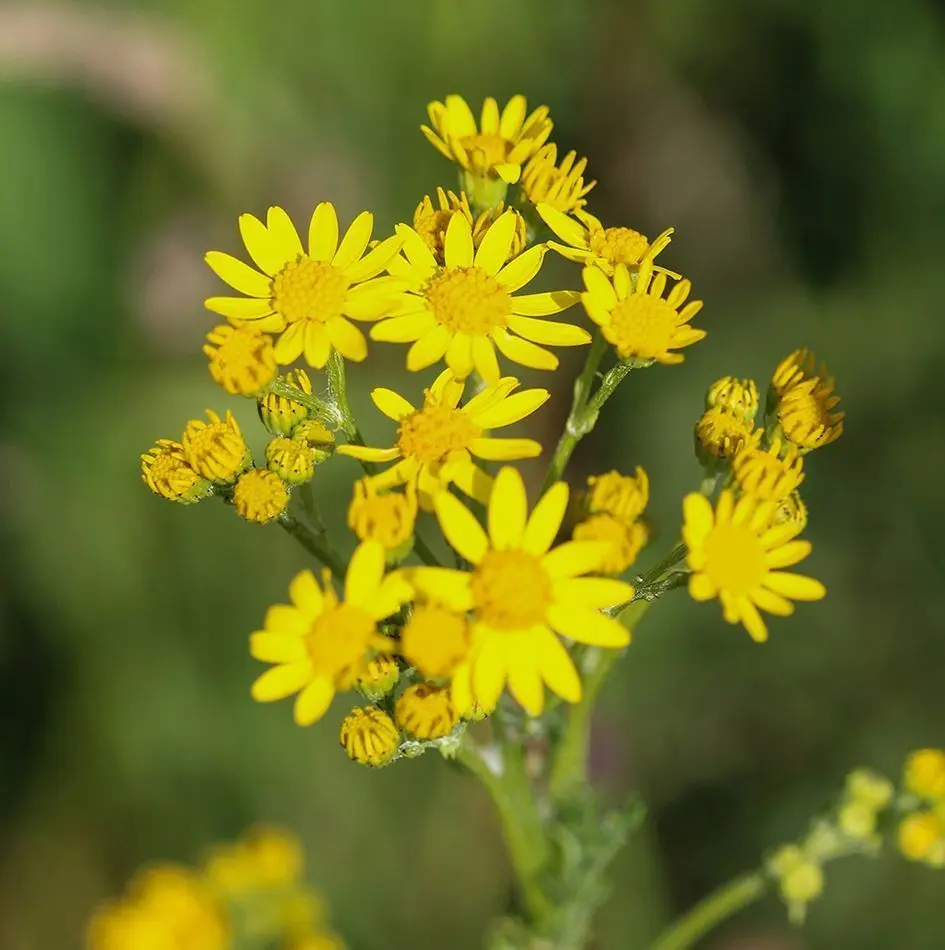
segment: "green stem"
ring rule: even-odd
[[[418,533],[414,534],[414,550],[421,561],[430,566],[441,566],[437,557]]]
[[[346,569],[338,554],[333,550],[325,537],[317,535],[306,526],[287,513],[283,513],[278,520],[280,525],[323,565],[329,568],[336,578],[341,581],[345,577]]]
[[[333,350],[326,365],[326,369],[330,399],[337,408],[341,425],[349,442],[358,445],[365,445],[356,423],[347,398],[345,366],[344,359],[338,352]]]
[[[719,924],[758,899],[764,894],[766,887],[765,878],[759,870],[739,876],[707,896],[676,921],[651,945],[650,950],[688,950]]]

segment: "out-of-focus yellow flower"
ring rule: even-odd
[[[291,439],[284,437],[277,437],[269,442],[266,448],[266,458],[269,469],[290,485],[297,485],[308,481],[314,475],[314,462],[312,450],[307,443],[299,439]]]
[[[636,279],[632,280],[628,269],[624,264],[617,265],[611,281],[598,266],[584,267],[583,278],[586,289],[581,296],[585,309],[622,360],[656,361],[665,364],[683,363],[683,355],[674,351],[694,344],[706,336],[706,330],[693,328],[689,323],[702,308],[702,301],[687,301],[692,283],[685,279],[679,280],[664,299],[667,280],[665,273],[655,273],[651,260],[647,257],[640,266]]]
[[[478,125],[469,105],[460,95],[447,95],[445,102],[434,101],[427,106],[431,126],[421,125],[421,131],[438,151],[463,169],[467,193],[477,193],[474,179],[499,179],[508,185],[520,179],[522,164],[535,153],[548,138],[552,129],[548,107],[542,106],[527,115],[527,101],[523,95],[513,96],[500,114],[496,100],[490,96],[484,100]],[[486,200],[482,204],[487,205],[495,202]]]
[[[878,846],[881,840],[877,833],[880,812],[890,804],[895,792],[893,784],[885,777],[866,769],[859,769],[850,773],[846,779],[844,800],[839,809],[837,817],[837,825],[846,836]]]
[[[331,933],[313,933],[298,938],[292,941],[286,946],[285,950],[345,950],[345,943],[340,937]]]
[[[727,375],[715,381],[709,388],[706,395],[706,408],[719,407],[742,418],[746,424],[753,425],[759,405],[759,396],[756,384],[753,379],[738,379]]]
[[[793,352],[779,364],[772,379],[769,406],[773,403],[782,434],[804,453],[836,441],[842,435],[844,413],[833,411],[840,401],[840,397],[834,395],[835,382],[823,364],[817,369],[815,354],[804,348]]]
[[[535,369],[552,370],[558,367],[558,357],[537,344],[560,346],[583,345],[591,340],[586,330],[571,324],[537,318],[561,312],[576,303],[579,295],[571,290],[515,295],[539,273],[545,253],[544,246],[536,245],[509,260],[520,216],[508,209],[488,228],[477,250],[474,246],[472,230],[464,215],[452,215],[445,235],[445,266],[440,266],[424,240],[408,225],[398,225],[405,257],[396,257],[390,264],[391,273],[408,284],[388,319],[383,319],[371,329],[372,340],[412,344],[407,355],[407,368],[412,371],[423,370],[443,358],[459,379],[467,377],[474,369],[491,385],[501,377],[495,348],[512,361]]]
[[[790,528],[771,524],[776,504],[744,495],[736,501],[731,490],[722,490],[715,509],[701,493],[690,493],[684,500],[683,539],[688,548],[687,563],[692,572],[689,582],[689,593],[695,600],[702,601],[719,598],[726,622],[742,623],[755,642],[764,642],[769,634],[758,608],[781,617],[794,613],[793,600],[818,600],[825,596],[825,588],[818,580],[778,569],[797,564],[810,553],[811,545],[808,541],[791,540]]]
[[[288,502],[289,494],[285,482],[274,471],[253,468],[240,475],[233,490],[232,500],[235,509],[240,516],[249,521],[265,525],[277,518],[285,509]]]
[[[547,143],[529,160],[523,171],[520,186],[526,199],[534,205],[542,204],[564,214],[572,213],[581,209],[586,205],[586,196],[596,185],[596,181],[585,182],[583,175],[587,165],[587,158],[578,159],[576,152],[570,151],[563,157],[559,166],[557,159],[557,146],[553,143]]]
[[[380,491],[372,478],[363,478],[355,483],[351,502],[348,509],[347,522],[349,527],[361,541],[373,540],[380,542],[388,553],[388,561],[399,560],[407,554],[412,544],[417,510],[416,488],[414,482],[408,482],[405,491]]]
[[[303,355],[310,366],[322,369],[333,349],[350,361],[362,361],[368,352],[365,337],[350,320],[377,319],[385,310],[391,282],[380,275],[400,247],[400,238],[390,237],[366,253],[373,229],[373,215],[366,211],[357,216],[339,244],[339,228],[335,207],[325,201],[317,206],[309,223],[307,251],[287,213],[279,207],[269,208],[266,224],[250,214],[240,215],[239,226],[246,248],[258,271],[231,255],[211,250],[204,259],[219,277],[246,297],[213,297],[204,302],[207,308],[237,324],[252,321],[259,330],[281,333],[275,348],[275,359],[281,364],[290,364]]]
[[[895,791],[893,784],[884,776],[867,769],[856,769],[847,776],[845,787],[845,793],[848,799],[861,802],[875,809],[885,808],[892,801]]]
[[[400,738],[396,725],[389,715],[376,707],[370,706],[365,708],[357,707],[343,720],[340,730],[340,743],[351,759],[361,764],[376,767],[385,765],[393,758],[399,747]]]
[[[779,502],[775,512],[773,521],[776,526],[782,526],[791,532],[786,536],[791,539],[803,532],[808,522],[807,508],[798,491],[794,491]]]
[[[434,679],[450,677],[469,654],[470,636],[466,618],[434,604],[423,604],[415,607],[409,621],[402,631],[401,640],[401,653],[423,676]]]
[[[186,504],[195,503],[212,493],[212,484],[193,470],[187,462],[181,443],[166,439],[159,439],[149,451],[141,455],[142,479],[152,492],[166,499]]]
[[[407,735],[419,740],[431,740],[444,737],[452,731],[459,718],[451,701],[449,689],[428,683],[420,683],[408,687],[398,700],[395,709],[395,718],[398,725]]]
[[[186,463],[201,476],[217,484],[231,484],[241,472],[251,464],[251,455],[232,412],[228,411],[222,420],[213,410],[206,410],[209,422],[190,420],[186,426],[180,442]]]
[[[466,494],[482,502],[488,499],[492,481],[472,460],[473,456],[486,460],[509,460],[534,457],[540,454],[541,446],[536,440],[521,438],[496,438],[485,434],[487,430],[506,426],[522,420],[538,409],[550,397],[548,390],[535,388],[514,393],[520,383],[512,377],[502,378],[459,407],[466,380],[456,380],[451,370],[445,370],[425,393],[423,406],[417,409],[403,397],[389,389],[375,389],[371,395],[376,406],[386,416],[399,424],[396,446],[386,449],[352,445],[339,446],[338,452],[367,462],[380,463],[401,460],[371,480],[376,489],[390,488],[399,484],[414,484],[418,490],[420,507],[432,511],[434,496],[453,483]]]
[[[918,811],[904,817],[898,827],[898,842],[901,853],[910,860],[922,862],[934,867],[945,867],[945,827],[940,817],[934,811]]]
[[[309,409],[300,402],[268,391],[259,397],[257,405],[260,418],[268,431],[275,435],[290,436],[294,434],[295,429],[308,419]],[[279,379],[308,396],[312,395],[312,383],[307,373],[301,369],[293,369]]]
[[[639,521],[628,522],[607,512],[590,516],[575,526],[572,536],[576,542],[603,542],[607,544],[606,553],[602,556],[597,569],[602,573],[613,575],[621,574],[634,563],[649,537],[649,532],[645,524]]]
[[[382,655],[374,658],[366,663],[362,672],[358,677],[356,683],[358,689],[368,700],[377,701],[389,693],[399,681],[400,671],[395,659],[390,656]]]
[[[453,702],[462,711],[475,701],[488,710],[494,707],[506,684],[514,698],[534,717],[544,709],[544,683],[569,703],[580,700],[582,685],[572,660],[553,629],[578,642],[617,649],[629,643],[629,631],[601,609],[632,599],[633,587],[613,579],[580,577],[595,569],[608,548],[604,543],[571,541],[551,549],[567,509],[568,485],[557,482],[538,503],[529,518],[524,482],[517,470],[507,465],[500,470],[489,499],[486,533],[472,513],[454,496],[444,491],[434,499],[438,521],[450,545],[473,566],[469,572],[433,567],[412,568],[408,578],[418,591],[460,615],[472,612],[470,656],[466,697],[456,677],[453,682]]]
[[[211,887],[219,894],[231,900],[256,892],[287,889],[300,881],[304,868],[304,854],[301,844],[295,836],[285,829],[273,826],[261,825],[253,827],[240,841],[217,846],[211,850],[204,865],[204,875]]]
[[[781,897],[788,906],[789,918],[796,924],[802,923],[806,915],[807,904],[822,895],[824,883],[823,869],[803,849],[795,845],[788,845],[779,849],[768,861],[768,869],[778,880]]]
[[[536,210],[548,226],[564,243],[549,242],[549,246],[569,260],[599,268],[609,277],[613,277],[617,267],[636,268],[648,260],[650,268],[655,257],[670,244],[674,228],[667,229],[651,243],[644,235],[630,228],[604,228],[599,219],[584,211],[578,210],[573,217],[556,208],[550,203],[539,203]]]
[[[945,799],[945,751],[939,749],[927,748],[912,752],[906,762],[903,782],[906,790],[920,797],[931,800]]]
[[[746,423],[743,418],[720,406],[716,406],[706,410],[696,424],[694,432],[696,454],[702,464],[710,469],[714,469],[734,458],[738,452],[751,442],[752,426],[750,422]]]
[[[642,467],[636,466],[635,476],[625,476],[615,470],[599,475],[591,476],[587,479],[589,488],[588,507],[591,514],[606,513],[628,522],[634,521],[643,513],[649,501],[649,487],[648,476]]]
[[[212,329],[207,335],[207,343],[202,349],[209,359],[209,370],[213,380],[233,395],[254,396],[270,384],[277,374],[277,368],[271,336],[249,325],[236,326],[221,325]]]
[[[385,562],[383,546],[371,540],[361,544],[354,553],[347,569],[344,599],[339,601],[327,572],[320,587],[311,571],[306,570],[296,575],[289,588],[292,605],[274,605],[266,614],[264,628],[250,637],[250,652],[255,659],[275,665],[255,681],[252,688],[253,698],[260,702],[273,702],[298,692],[293,717],[298,725],[309,725],[322,717],[337,691],[351,688],[365,669],[365,664],[376,652],[389,652],[395,644],[378,632],[377,621],[396,613],[412,592],[397,574],[384,576]]]
[[[755,437],[742,444],[732,459],[732,473],[741,492],[749,492],[762,499],[780,502],[797,490],[804,478],[803,459],[798,453],[797,447],[789,442],[785,447],[776,436],[767,450],[759,448],[760,430],[754,433]]]

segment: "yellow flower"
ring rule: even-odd
[[[417,485],[420,507],[432,511],[433,497],[452,483],[468,495],[483,502],[487,500],[492,481],[472,460],[472,455],[484,460],[499,461],[536,457],[541,453],[541,446],[536,440],[521,438],[500,439],[485,435],[485,431],[513,424],[530,415],[549,398],[548,390],[535,388],[514,393],[519,384],[515,378],[506,377],[487,387],[462,407],[458,407],[466,382],[456,380],[450,370],[444,370],[425,394],[423,407],[417,409],[399,394],[387,389],[375,389],[371,395],[377,409],[399,424],[396,445],[388,449],[349,445],[339,446],[337,452],[368,462],[380,463],[401,460],[371,480],[375,488],[382,489],[401,484]]]
[[[413,216],[413,229],[420,236],[432,253],[438,264],[442,265],[444,261],[445,235],[449,222],[454,214],[464,215],[471,226],[474,220],[465,193],[456,194],[437,187],[437,203],[435,207],[430,196],[425,196],[417,206]]]
[[[336,934],[319,932],[305,935],[291,942],[286,946],[285,950],[346,950],[346,945]]]
[[[465,100],[456,94],[446,96],[445,104],[436,100],[428,105],[430,127],[422,125],[421,130],[428,140],[448,159],[461,166],[468,176],[479,178],[498,178],[509,184],[517,182],[521,174],[521,166],[549,138],[552,128],[548,107],[542,106],[527,115],[527,100],[519,94],[511,98],[500,115],[497,101],[490,96],[484,100],[479,125]]]
[[[572,536],[575,541],[583,542],[588,541],[605,542],[608,548],[598,564],[597,569],[604,574],[619,575],[634,563],[649,537],[648,529],[641,521],[629,522],[606,512],[589,517],[575,527]]]
[[[497,476],[488,504],[488,535],[467,507],[446,491],[435,497],[436,512],[442,531],[453,548],[473,566],[469,572],[425,566],[411,570],[410,579],[418,591],[459,614],[472,613],[468,684],[470,697],[457,696],[457,679],[453,684],[453,702],[462,711],[476,701],[485,708],[493,709],[507,682],[513,697],[532,715],[540,715],[544,701],[543,683],[568,702],[578,702],[582,685],[570,656],[552,629],[573,640],[602,647],[621,648],[630,641],[629,631],[600,610],[631,599],[634,588],[618,580],[579,577],[595,569],[608,546],[595,542],[568,542],[551,549],[563,519],[569,496],[567,484],[558,482],[546,493],[528,518],[525,484],[516,469],[506,465]]]
[[[166,439],[160,439],[148,452],[141,455],[142,479],[152,492],[166,499],[187,504],[197,502],[212,493],[212,483],[198,475],[188,464],[181,443]]]
[[[299,425],[308,419],[309,409],[300,402],[272,392],[266,392],[259,397],[257,404],[259,416],[267,430],[275,435],[292,436]],[[308,396],[312,395],[312,383],[307,373],[301,369],[293,369],[279,379]]]
[[[192,420],[187,423],[180,442],[186,463],[201,476],[217,484],[230,484],[251,462],[251,455],[235,419],[228,410],[224,420],[211,410],[205,410],[210,423],[199,420]]]
[[[577,210],[573,218],[549,203],[539,203],[536,209],[547,225],[564,243],[549,242],[549,246],[569,260],[597,267],[610,277],[614,277],[616,268],[622,265],[628,268],[641,267],[645,261],[651,266],[656,256],[670,244],[674,228],[667,229],[651,243],[644,235],[630,228],[604,228],[600,220],[585,211]]]
[[[308,419],[298,424],[292,431],[293,438],[307,445],[311,452],[313,460],[316,465],[323,463],[333,454],[335,446],[335,434],[321,422],[316,419]]]
[[[521,213],[513,208],[507,209],[504,200],[487,208],[478,215],[472,225],[472,235],[474,250],[478,250],[489,230],[507,211],[513,215],[515,220],[515,226],[509,251],[509,258],[516,258],[526,249],[528,242],[527,224]]]
[[[706,410],[695,426],[695,441],[696,455],[705,467],[712,468],[734,457],[746,445],[751,442],[752,424],[745,422],[743,418],[720,406],[716,406]]]
[[[795,845],[781,847],[769,860],[768,865],[769,870],[778,880],[781,897],[788,906],[790,920],[798,925],[805,919],[807,904],[822,895],[824,882],[823,869],[803,849]]]
[[[476,251],[469,222],[462,214],[451,217],[445,237],[445,266],[440,267],[424,240],[409,226],[399,225],[397,230],[404,240],[403,249],[406,259],[398,257],[389,265],[392,273],[409,284],[410,290],[401,295],[391,316],[378,322],[371,330],[372,340],[412,344],[407,355],[407,368],[414,372],[426,368],[445,357],[448,366],[462,379],[475,369],[489,384],[497,381],[500,374],[495,348],[510,360],[535,369],[554,370],[559,358],[536,343],[563,346],[583,345],[591,339],[586,330],[570,324],[535,318],[564,311],[579,299],[576,291],[560,291],[514,296],[539,273],[546,249],[538,245],[509,260],[518,220],[515,213],[507,210],[490,226]]]
[[[312,450],[303,440],[279,437],[270,441],[266,447],[266,457],[268,468],[286,482],[292,485],[302,484],[310,479],[314,473],[314,462]]]
[[[470,632],[465,618],[434,604],[423,604],[415,607],[409,621],[401,633],[401,653],[423,676],[434,679],[450,677],[467,658],[470,645]]]
[[[233,490],[233,504],[238,514],[246,520],[265,525],[277,518],[285,509],[288,502],[289,494],[285,482],[274,472],[267,469],[257,469],[253,468],[240,475]]]
[[[400,739],[396,725],[389,715],[376,707],[371,706],[366,708],[357,707],[343,720],[340,730],[340,743],[350,758],[360,764],[377,767],[387,764],[398,751]]]
[[[444,737],[450,733],[459,719],[451,700],[449,689],[429,683],[420,683],[408,687],[398,700],[395,709],[395,718],[399,727],[410,736],[419,740],[430,740]]]
[[[903,855],[910,860],[923,862],[935,867],[945,866],[945,828],[937,815],[931,811],[920,811],[909,815],[900,822],[898,833],[898,844]]]
[[[260,702],[276,701],[298,692],[293,715],[297,724],[308,725],[321,718],[337,691],[350,689],[365,669],[365,665],[375,652],[390,652],[393,643],[377,631],[377,621],[397,612],[410,595],[410,588],[396,575],[384,576],[384,550],[377,542],[365,542],[357,548],[348,566],[344,598],[340,602],[326,573],[321,588],[310,570],[301,571],[288,587],[293,605],[275,605],[267,612],[264,628],[250,637],[250,652],[255,659],[276,665],[257,679],[252,688],[253,698]]]
[[[204,876],[214,890],[230,899],[255,892],[288,888],[300,880],[304,866],[304,853],[297,838],[287,830],[272,826],[260,825],[249,829],[243,840],[215,847],[210,853],[204,865]]]
[[[811,546],[807,541],[791,540],[790,527],[771,525],[776,504],[744,495],[736,502],[731,490],[722,490],[715,511],[703,494],[691,493],[684,500],[683,539],[688,549],[687,563],[692,572],[689,582],[689,594],[697,601],[719,598],[727,623],[742,623],[755,642],[767,640],[767,628],[759,613],[759,608],[775,615],[788,616],[795,610],[792,600],[818,600],[825,595],[825,586],[812,578],[779,570],[796,564],[810,554]]]
[[[859,800],[853,800],[842,805],[838,812],[837,823],[842,832],[853,839],[870,842],[874,841],[878,822],[878,811],[867,802]]]
[[[222,325],[216,327],[207,334],[207,343],[202,350],[209,358],[209,368],[212,378],[229,393],[234,395],[253,396],[270,384],[276,375],[277,369],[271,336],[249,325],[236,326]]]
[[[409,482],[405,492],[380,491],[372,478],[363,478],[355,483],[352,499],[348,509],[347,522],[349,527],[361,541],[373,539],[381,543],[389,554],[402,552],[405,557],[412,543],[417,510],[416,488]]]
[[[907,759],[904,772],[904,785],[907,791],[926,799],[945,799],[945,750],[928,748],[912,752]]]
[[[585,184],[583,175],[587,165],[587,158],[577,159],[577,153],[571,150],[564,156],[559,167],[557,163],[557,146],[553,143],[547,143],[528,162],[523,171],[520,186],[527,200],[535,205],[542,204],[564,214],[572,213],[583,208],[586,204],[585,196],[595,187],[596,180]]]
[[[894,795],[894,786],[886,777],[866,769],[859,769],[852,772],[847,776],[845,791],[847,797],[852,800],[860,802],[874,809],[883,809],[891,802]]]
[[[400,238],[388,238],[366,254],[373,227],[373,215],[365,210],[356,218],[339,244],[338,217],[332,204],[324,201],[317,206],[309,224],[307,253],[287,213],[279,207],[269,208],[266,224],[250,214],[240,215],[239,228],[246,247],[259,272],[228,253],[209,251],[204,259],[219,277],[246,297],[211,297],[204,306],[236,323],[253,320],[261,331],[282,332],[274,350],[277,362],[287,365],[303,355],[312,367],[323,368],[333,348],[348,360],[362,361],[368,351],[362,332],[347,319],[375,319],[384,312],[391,282],[379,276],[399,248]]]
[[[804,453],[836,441],[842,435],[844,413],[832,411],[841,402],[838,396],[833,395],[835,382],[823,364],[817,370],[815,354],[804,348],[793,352],[777,367],[772,380],[769,402],[773,401],[782,433]]]
[[[607,473],[588,477],[589,494],[588,503],[589,511],[594,514],[605,513],[631,523],[642,514],[648,504],[649,496],[648,476],[642,467],[637,466],[635,476],[625,476],[614,470]]]
[[[803,532],[808,522],[808,515],[806,506],[801,497],[799,492],[795,491],[780,501],[774,515],[774,525],[779,526],[784,526],[786,533],[786,539],[792,538]]]
[[[709,388],[706,395],[706,408],[719,407],[742,418],[745,423],[749,425],[753,424],[759,407],[759,396],[756,384],[752,379],[738,379],[727,375],[715,381]]]
[[[400,679],[400,671],[396,661],[392,656],[380,655],[367,662],[362,672],[357,679],[357,688],[365,697],[372,701],[377,701],[390,692]]]
[[[613,345],[622,360],[634,359],[671,364],[681,363],[685,357],[673,351],[693,344],[706,336],[706,331],[690,327],[690,321],[702,309],[702,300],[685,303],[691,289],[691,282],[685,279],[677,282],[667,297],[663,297],[667,279],[664,273],[655,274],[650,258],[641,264],[636,280],[632,280],[627,266],[617,265],[612,281],[596,266],[584,267],[583,274],[586,291],[580,295],[591,320],[600,326],[605,339]]]
[[[782,443],[776,436],[767,450],[759,449],[757,437],[745,442],[732,458],[732,473],[741,492],[750,493],[762,499],[780,502],[795,492],[804,479],[803,461],[795,445],[789,443],[781,457]]]

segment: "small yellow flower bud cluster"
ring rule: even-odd
[[[353,494],[348,511],[348,526],[361,541],[375,540],[381,543],[385,550],[388,563],[393,564],[403,560],[411,551],[414,538],[414,527],[418,508],[416,490],[413,484],[408,484],[404,491],[380,490],[371,478],[364,478],[355,483]]]
[[[649,530],[641,518],[649,500],[649,484],[646,472],[638,465],[635,476],[625,476],[614,470],[604,474],[589,477],[586,505],[587,517],[574,528],[573,537],[575,541],[607,541],[610,545],[609,552],[600,563],[599,570],[604,574],[619,575],[633,564],[649,537]]]
[[[905,814],[900,822],[898,830],[898,842],[901,853],[910,860],[923,863],[934,868],[945,868],[945,750],[930,748],[914,751],[906,761],[903,777],[903,792],[899,803]]]
[[[766,421],[769,428],[779,432],[803,454],[836,441],[842,435],[844,412],[835,410],[841,399],[834,394],[835,382],[823,363],[818,369],[815,354],[804,347],[793,352],[778,365],[769,386],[766,411]]]

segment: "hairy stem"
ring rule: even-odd
[[[284,511],[278,520],[279,524],[324,566],[329,568],[334,576],[340,581],[344,579],[346,571],[345,566],[338,554],[333,550],[325,536],[316,534],[305,525]]]

